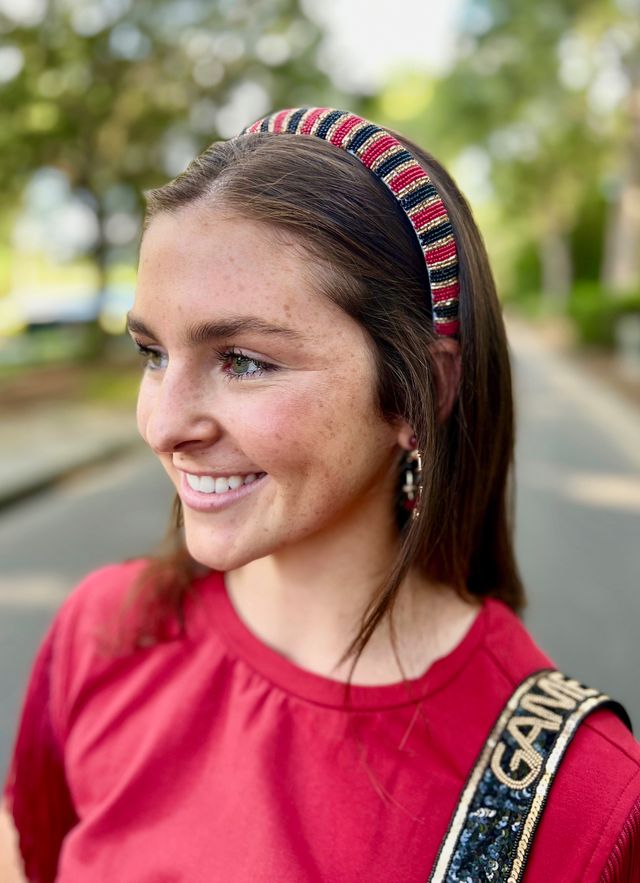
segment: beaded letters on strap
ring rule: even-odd
[[[429,879],[429,883],[452,883],[456,881],[503,881],[507,883],[519,883],[522,879],[536,829],[559,764],[581,721],[593,710],[605,706],[611,708],[631,730],[631,723],[623,707],[606,696],[573,680],[554,670],[543,670],[529,677],[518,686],[503,710],[481,751],[463,790]]]

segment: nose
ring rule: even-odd
[[[208,447],[220,437],[221,428],[214,414],[213,401],[209,391],[205,391],[205,384],[187,373],[169,367],[159,376],[145,376],[140,387],[137,410],[138,429],[143,438],[156,454],[160,454]]]

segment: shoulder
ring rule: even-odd
[[[144,570],[148,562],[144,559],[136,559],[128,561],[105,565],[89,573],[74,587],[61,606],[56,617],[62,627],[90,621],[95,619],[100,620],[116,606],[125,600],[126,594]]]
[[[77,650],[92,644],[87,638],[96,637],[105,630],[125,601],[127,594],[143,571],[146,565],[144,558],[120,563],[106,565],[89,573],[71,590],[56,612],[41,646],[46,646],[55,666],[59,665],[63,660]]]
[[[4,788],[5,796],[20,835],[20,845],[29,879],[54,879],[61,841],[77,820],[66,776],[65,739],[68,710],[88,673],[96,669],[91,660],[98,657],[95,638],[146,563],[139,561],[105,567],[90,574],[77,585],[60,607],[40,644],[31,669]]]
[[[593,711],[580,725],[563,758],[551,788],[531,857],[531,863],[551,875],[553,870],[557,871],[559,858],[566,853],[567,842],[572,844],[570,858],[577,879],[584,881],[599,881],[608,862],[616,851],[640,850],[640,745],[626,727],[613,712],[607,709]]]
[[[556,669],[557,665],[547,653],[541,649],[518,616],[501,602],[490,600],[485,639],[485,649],[493,664],[502,673],[503,693],[500,704],[505,703],[514,690],[530,675],[543,669]],[[624,769],[628,776],[640,770],[640,744],[616,714],[607,709],[597,709],[587,716],[577,730],[568,753],[579,754],[601,762],[608,773],[617,768]],[[565,675],[580,682],[580,672],[564,672]],[[599,684],[589,684],[589,687],[599,688]]]
[[[173,570],[163,570],[156,560],[142,558],[102,567],[88,574],[71,592],[58,611],[51,629],[52,642],[51,685],[52,709],[62,739],[88,700],[129,682],[143,688],[146,679],[153,679],[163,665],[170,671],[194,656],[194,648],[212,644],[212,637],[206,629],[207,621],[206,611],[201,603],[203,582],[210,582],[209,575],[195,575],[182,585],[173,584]],[[180,600],[175,587],[185,592]]]
[[[551,657],[538,645],[518,615],[501,601],[489,598],[486,602],[486,627],[484,645],[485,652],[489,655],[495,668],[502,674],[506,685],[514,688],[533,672],[545,668],[556,668],[555,664]]]
[[[109,665],[117,639],[129,594],[146,567],[146,559],[106,565],[89,573],[71,591],[58,610],[49,631],[51,709],[55,725],[60,730],[64,729],[61,721],[66,716],[64,712],[73,697],[87,681]]]
[[[568,746],[553,782],[534,843],[528,866],[531,879],[555,879],[561,866],[569,879],[598,882],[607,864],[630,850],[640,851],[640,744],[613,711],[600,707],[587,716],[578,727]],[[551,658],[540,648],[519,618],[501,602],[490,600],[487,615],[485,650],[494,667],[501,672],[504,693],[501,698],[502,706],[518,685],[531,674],[544,668],[557,668]],[[636,879],[612,876],[603,880]],[[579,672],[567,672],[571,676],[580,679]],[[567,843],[572,843],[571,852],[567,853]]]

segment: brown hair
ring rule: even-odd
[[[322,293],[340,306],[366,330],[374,345],[378,366],[378,403],[384,416],[405,418],[414,429],[423,458],[423,491],[419,519],[410,520],[398,513],[400,544],[393,570],[371,600],[357,635],[342,658],[353,658],[352,668],[382,618],[391,613],[400,583],[410,568],[416,567],[432,580],[454,586],[461,596],[494,596],[518,611],[526,601],[513,550],[514,489],[512,485],[514,422],[510,361],[501,310],[483,242],[469,207],[450,176],[432,156],[396,134],[423,165],[444,200],[454,228],[460,263],[460,304],[462,376],[457,400],[448,419],[439,424],[436,418],[435,380],[430,345],[437,338],[432,329],[428,280],[422,254],[410,224],[387,189],[351,155],[317,138],[259,133],[212,144],[176,180],[148,193],[145,228],[159,212],[175,213],[187,205],[220,206],[238,216],[266,224],[299,242],[324,270],[316,280]],[[182,623],[185,596],[196,572],[180,538],[180,510],[177,506],[171,535],[175,550],[150,562],[144,580],[156,613],[143,621],[148,633],[162,621],[162,610],[177,613]]]

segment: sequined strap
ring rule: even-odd
[[[631,730],[629,717],[623,707],[608,697],[567,677],[558,671],[546,669],[527,677],[516,689],[504,708],[483,747],[465,785],[430,876],[429,883],[452,883],[456,881],[503,881],[507,883],[519,883],[522,879],[535,833],[559,764],[581,721],[596,708],[610,707]]]

